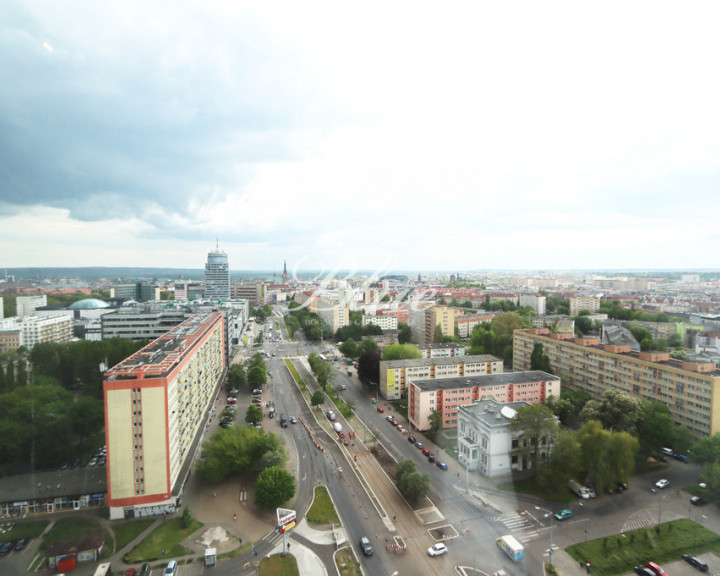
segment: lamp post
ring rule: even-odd
[[[537,510],[547,512],[544,516],[545,518],[550,517],[550,546],[548,551],[549,563],[552,567],[552,563],[553,543],[554,517],[551,511],[537,506],[533,506]]]

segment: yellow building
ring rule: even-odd
[[[624,391],[637,398],[653,402],[662,402],[668,406],[671,420],[676,425],[684,425],[689,429],[693,437],[697,439],[720,432],[720,372],[713,363],[696,363],[670,359],[668,353],[652,352],[632,352],[629,346],[600,345],[598,338],[586,338],[574,339],[568,334],[551,333],[548,329],[515,330],[513,342],[513,367],[517,370],[529,369],[532,350],[536,343],[541,343],[555,374],[562,376],[568,388],[588,391],[594,399],[599,399],[606,390],[615,389]]]
[[[175,510],[203,429],[206,424],[225,371],[224,319],[220,312],[196,314],[105,373],[104,390],[107,456],[108,500],[111,519],[161,514]]]
[[[407,384],[412,380],[419,379],[457,377],[503,373],[503,361],[491,355],[476,355],[471,356],[437,357],[418,359],[411,359],[380,362],[380,373],[379,392],[381,396],[388,400],[395,400],[405,396],[407,391]]]

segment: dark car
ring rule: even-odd
[[[373,549],[371,544],[368,538],[363,536],[359,541],[360,547],[362,551],[365,556],[373,556]]]
[[[150,564],[146,563],[141,566],[141,567],[139,571],[138,576],[150,576]]]
[[[16,541],[15,540],[4,543],[0,548],[0,556],[5,556],[10,553],[13,549],[16,543]]]
[[[701,506],[707,504],[708,500],[702,497],[698,496],[692,496],[690,499],[690,503],[696,506]]]
[[[428,460],[430,463],[434,463],[436,461],[436,457],[435,454],[431,453],[428,456]]]
[[[408,442],[411,442],[409,443],[414,444],[416,442],[416,438],[413,436],[409,436],[408,438]]]
[[[16,543],[14,549],[16,551],[20,551],[24,550],[27,546],[30,540],[29,538],[20,538]]]
[[[695,568],[702,572],[708,572],[708,565],[702,560],[696,557],[689,554],[683,554],[682,557],[684,560]]]
[[[688,456],[684,454],[677,454],[677,453],[672,456],[676,459],[681,461],[685,463],[688,463]]]
[[[644,566],[640,565],[638,565],[634,567],[634,572],[640,576],[656,576],[654,572]]]

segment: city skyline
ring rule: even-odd
[[[440,9],[430,3],[366,4],[361,11],[327,2],[273,9],[261,3],[198,2],[97,4],[76,1],[62,7],[37,0],[4,3],[0,45],[7,56],[0,77],[5,90],[0,95],[0,267],[155,267],[201,269],[217,238],[234,270],[276,270],[280,275],[285,259],[293,270],[453,271],[478,270],[691,270],[711,267],[707,254],[720,243],[714,218],[720,151],[715,135],[720,129],[720,82],[711,73],[720,42],[713,29],[720,7],[702,2],[679,10],[669,1],[585,6],[570,2],[522,3],[515,8],[461,3]]]

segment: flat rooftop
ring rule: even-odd
[[[406,367],[411,367],[465,364],[478,363],[498,362],[502,360],[494,356],[485,354],[483,355],[461,356],[440,357],[430,358],[412,359],[381,361],[386,368],[391,369]]]
[[[472,387],[503,386],[546,381],[559,381],[560,378],[542,371],[528,371],[524,372],[513,372],[497,374],[457,377],[432,379],[424,378],[412,380],[412,384],[416,385],[422,391],[427,391],[453,389]]]
[[[202,312],[194,315],[155,340],[105,373],[105,381],[137,379],[141,374],[143,378],[152,377],[161,377],[169,373],[182,359],[185,355],[222,315],[218,312]]]

